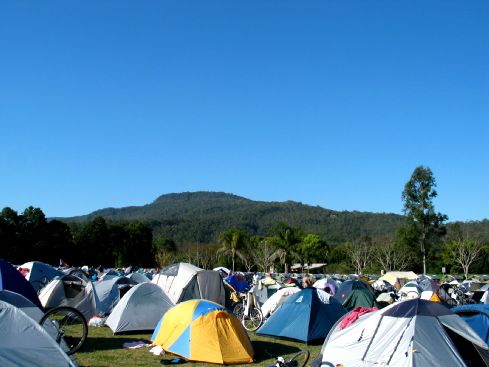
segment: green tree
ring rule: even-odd
[[[288,263],[291,254],[297,253],[296,250],[297,245],[302,241],[303,233],[302,229],[298,228],[294,228],[282,222],[280,222],[272,228],[273,237],[271,238],[273,243],[276,247],[283,255],[281,258],[284,265],[284,272],[288,274]]]
[[[229,230],[222,232],[219,237],[219,241],[222,247],[217,250],[218,255],[222,254],[226,254],[231,255],[232,261],[232,271],[235,272],[235,258],[237,254],[240,258],[243,256],[242,252],[244,247],[247,240],[247,235],[243,230],[237,229],[229,229]]]
[[[350,254],[349,247],[349,243],[345,243],[341,244],[332,246],[330,253],[328,257],[328,271],[335,273],[348,273],[352,271]]]
[[[103,217],[99,216],[93,220],[84,225],[79,233],[75,236],[75,246],[77,250],[78,259],[74,260],[81,265],[86,264],[93,265],[100,264],[114,266],[113,256],[112,254],[113,248],[109,245],[113,242],[111,239],[111,232],[108,227],[106,220]]]
[[[16,211],[6,206],[0,213],[0,258],[4,258],[14,263],[19,263],[23,261],[22,256],[22,252],[20,230],[20,217]]]
[[[153,251],[155,254],[155,259],[158,265],[161,267],[167,266],[175,262],[177,247],[176,243],[172,239],[160,236],[153,239]]]
[[[322,262],[327,257],[328,253],[328,246],[326,242],[321,239],[318,235],[314,234],[307,234],[302,240],[298,246],[298,252],[302,260],[306,264],[310,264],[314,262]]]
[[[407,219],[405,233],[411,234],[411,241],[415,240],[419,246],[421,252],[423,268],[423,273],[426,274],[426,257],[427,247],[434,242],[439,241],[446,232],[446,228],[443,223],[448,219],[446,215],[440,213],[436,213],[434,208],[433,199],[437,197],[436,186],[436,182],[432,172],[428,167],[418,166],[413,172],[411,177],[405,185],[402,195],[402,199],[404,203],[403,211]]]

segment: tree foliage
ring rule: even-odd
[[[432,172],[428,167],[418,166],[414,171],[406,184],[402,193],[402,199],[404,203],[403,210],[407,218],[406,228],[404,232],[410,236],[409,241],[416,241],[421,251],[423,266],[423,273],[426,273],[426,254],[428,246],[440,240],[442,236],[446,233],[446,228],[443,223],[448,219],[446,215],[436,212],[434,206],[433,199],[437,197],[436,186],[436,182]]]

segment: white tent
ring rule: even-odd
[[[280,289],[269,297],[260,308],[265,318],[267,317],[277,309],[279,305],[283,303],[289,296],[296,293],[300,291],[300,288],[296,287],[285,287]]]
[[[114,333],[133,331],[151,330],[153,331],[165,312],[175,305],[165,293],[162,288],[153,283],[145,282],[137,285],[131,288],[122,298],[109,316],[106,321],[106,325],[109,326]]]

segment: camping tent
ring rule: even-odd
[[[34,289],[38,292],[50,281],[57,276],[62,276],[63,272],[56,269],[50,265],[44,263],[39,261],[33,261],[22,264],[20,267],[29,270],[25,278],[33,285]]]
[[[481,338],[483,340],[487,343],[489,343],[489,305],[481,304],[468,304],[466,305],[458,306],[451,309],[454,312],[463,318]]]
[[[119,333],[131,331],[149,330],[153,331],[164,313],[174,306],[173,302],[169,298],[161,288],[155,284],[146,281],[131,288],[122,298],[115,307],[109,316],[106,321],[106,325],[109,326],[114,333]]]
[[[16,307],[20,309],[37,322],[39,322],[45,313],[37,306],[21,294],[6,290],[0,290],[0,300],[11,304]]]
[[[0,301],[0,365],[3,367],[28,367],[35,366],[66,367],[75,367],[76,365],[67,355],[44,328],[20,309],[7,302]]]
[[[271,314],[290,296],[302,290],[298,287],[285,287],[280,289],[276,292],[269,298],[265,302],[261,307],[261,310],[264,318],[267,318]]]
[[[253,286],[252,291],[254,293],[256,301],[260,306],[264,304],[272,295],[283,287],[275,281],[259,281],[257,285]]]
[[[279,307],[265,322],[257,331],[257,334],[268,335],[299,340],[307,343],[314,340],[325,338],[327,334],[336,321],[344,315],[346,311],[337,300],[324,291],[310,287],[302,290],[292,295],[283,302]]]
[[[96,303],[92,284],[90,281],[86,282],[74,275],[65,275],[60,278],[55,278],[42,289],[39,298],[43,306],[48,309],[60,306],[69,306],[78,309],[85,317],[88,320],[96,315]]]
[[[415,281],[410,281],[403,285],[399,290],[398,293],[400,295],[401,299],[406,299],[419,298],[423,292],[423,288]]]
[[[360,280],[347,280],[340,285],[337,291],[334,296],[348,311],[350,311],[360,306],[368,308],[373,307],[377,307],[376,298],[374,291],[370,285]]]
[[[138,284],[142,283],[149,282],[151,281],[149,277],[144,273],[140,272],[134,272],[126,276],[129,278],[133,284]]]
[[[397,289],[400,289],[403,285],[409,281],[414,280],[418,278],[417,274],[411,271],[389,271],[381,277],[378,279],[387,281]]]
[[[124,276],[115,277],[101,280],[93,283],[95,299],[96,301],[96,310],[97,314],[109,314],[124,295],[135,283],[132,283],[130,279]]]
[[[13,265],[6,261],[0,258],[0,290],[9,290],[18,293],[22,295],[28,299],[37,306],[42,309],[42,305],[36,292],[30,283],[25,278]]]
[[[219,304],[205,300],[190,300],[181,303],[166,312],[154,332],[152,338],[153,344],[161,346],[165,351],[179,355],[189,360],[194,361],[223,364],[230,364],[249,363],[253,362],[253,348],[245,330],[236,317]]]
[[[225,291],[221,276],[218,272],[210,270],[203,270],[191,264],[185,263],[178,263],[169,266],[163,269],[153,277],[152,282],[160,286],[175,304],[184,301],[192,299],[205,299],[213,301],[223,305],[225,304]]]
[[[313,285],[314,287],[319,289],[324,290],[333,295],[335,294],[338,288],[338,283],[333,279],[329,277],[325,278],[323,278],[316,281]]]
[[[434,367],[459,366],[486,366],[488,361],[487,356],[488,346],[470,327],[466,322],[441,304],[428,301],[417,298],[390,305],[383,309],[360,316],[357,321],[343,328],[340,322],[331,330],[323,345],[320,355],[316,360],[321,360],[323,366],[334,366],[339,364],[350,367],[383,366],[430,366]]]

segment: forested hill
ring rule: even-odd
[[[162,195],[151,204],[121,208],[108,208],[96,211],[88,215],[62,219],[67,222],[92,220],[99,215],[110,221],[141,221],[152,228],[154,234],[173,239],[176,243],[210,243],[216,241],[220,232],[230,228],[241,228],[253,235],[269,235],[271,227],[281,221],[293,227],[299,227],[309,233],[315,233],[332,245],[368,235],[374,238],[395,236],[397,228],[403,220],[402,216],[394,214],[378,214],[366,212],[335,211],[291,201],[283,202],[270,202],[254,201],[231,194],[215,192],[188,192],[182,193]]]

